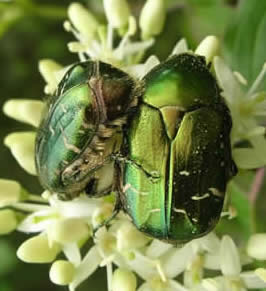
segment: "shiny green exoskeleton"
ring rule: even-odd
[[[120,197],[124,209],[130,216],[138,229],[153,237],[171,242],[184,242],[202,236],[214,228],[221,215],[227,182],[237,172],[231,156],[230,135],[231,125],[231,119],[229,111],[222,98],[215,79],[210,72],[203,57],[190,54],[182,54],[174,56],[157,66],[144,77],[144,91],[138,106],[138,110],[128,125],[124,154],[128,159],[120,167],[122,179]]]
[[[110,156],[119,151],[122,140],[122,128],[126,121],[129,109],[134,105],[136,94],[135,82],[124,72],[107,64],[100,62],[87,61],[74,65],[66,74],[60,83],[56,95],[51,100],[48,106],[36,138],[35,154],[36,166],[41,183],[46,189],[58,193],[61,198],[70,199],[75,197],[84,190],[91,196],[102,195],[112,190],[114,175],[114,163]]]

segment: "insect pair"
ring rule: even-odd
[[[113,191],[117,192],[117,203],[131,218],[138,229],[153,237],[171,242],[187,241],[203,235],[213,229],[219,219],[223,206],[226,185],[230,178],[236,174],[236,168],[231,156],[230,135],[232,123],[229,111],[220,94],[220,90],[203,57],[192,54],[181,54],[173,56],[155,67],[141,81],[136,81],[127,74],[106,63],[89,61],[76,64],[66,74],[60,83],[56,94],[48,106],[39,130],[36,141],[36,166],[41,183],[47,189],[57,193],[64,199],[72,199],[85,191],[91,198],[107,194]]]

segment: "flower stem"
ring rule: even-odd
[[[30,202],[34,202],[47,203],[48,206],[47,200],[46,200],[40,196],[31,194],[28,194],[27,200],[32,201]]]
[[[261,168],[257,170],[256,173],[254,181],[251,187],[251,189],[248,195],[248,197],[251,203],[254,204],[257,198],[257,195],[259,192],[263,183],[265,171],[265,168]]]

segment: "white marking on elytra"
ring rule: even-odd
[[[53,137],[55,134],[55,132],[51,125],[49,126],[49,130],[51,133]]]
[[[61,131],[63,136],[63,140],[64,144],[67,149],[72,151],[78,154],[82,153],[81,152],[81,150],[79,148],[72,144],[68,143],[68,141],[66,136],[62,127],[60,125],[60,129]]]
[[[193,217],[192,220],[193,222],[197,223],[199,221],[198,218]]]
[[[67,110],[64,104],[60,104],[61,107],[63,112],[66,113],[67,113]]]
[[[180,175],[189,176],[190,174],[190,172],[183,170],[185,171],[180,171],[179,173]]]
[[[143,192],[138,190],[131,185],[132,184],[127,183],[123,188],[123,190],[122,188],[123,193],[127,193],[125,192],[130,189],[131,190],[135,193],[140,195],[142,196],[146,196],[150,194],[147,192]]]
[[[191,199],[194,200],[202,200],[210,197],[210,194],[208,193],[206,193],[201,196],[192,196]]]
[[[155,209],[152,209],[148,212],[151,213],[156,213],[161,212],[161,209],[159,208]]]
[[[215,196],[220,197],[224,198],[222,197],[224,197],[224,193],[220,191],[216,188],[212,188],[212,187],[208,189],[211,193],[212,194]]]
[[[174,212],[179,213],[186,215],[187,215],[187,212],[183,209],[179,209],[174,207],[174,209],[173,207]]]

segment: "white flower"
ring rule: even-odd
[[[264,137],[265,130],[264,126],[260,125],[257,120],[257,116],[265,116],[266,112],[266,92],[262,92],[258,91],[259,86],[265,77],[266,69],[266,65],[264,65],[261,72],[250,89],[245,88],[245,83],[240,73],[234,74],[231,70],[220,57],[214,57],[214,67],[219,84],[223,90],[222,95],[226,100],[231,112],[233,122],[233,126],[231,136],[231,142],[233,146],[236,146],[233,151],[233,157],[238,167],[245,169],[257,168],[265,165],[266,161],[266,141]],[[238,143],[246,141],[247,141],[251,144],[246,147],[242,146],[238,149]]]
[[[60,260],[56,261],[52,264],[49,275],[52,282],[59,285],[66,285],[70,284],[73,280],[75,273],[75,268],[73,264],[67,261],[63,260]]]
[[[204,279],[202,285],[208,291],[233,291],[243,291],[248,289],[265,288],[266,286],[266,282],[260,279],[258,275],[254,272],[250,271],[241,272],[242,267],[241,266],[240,257],[237,248],[232,239],[228,236],[224,236],[221,241],[220,254],[219,253],[220,259],[220,265],[221,271],[223,276],[219,276],[215,278],[209,279]]]

